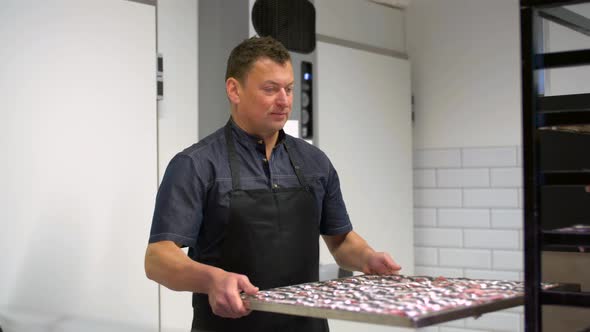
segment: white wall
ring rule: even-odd
[[[316,26],[316,30],[317,34],[328,36],[340,39],[359,43],[404,53],[406,53],[404,21],[405,16],[403,11],[390,8],[361,0],[315,0],[316,14],[317,21]]]
[[[163,176],[167,164],[174,155],[198,140],[198,84],[197,80],[198,46],[197,40],[198,32],[198,3],[194,0],[158,0],[158,51],[164,55],[164,99],[158,103],[158,141],[159,153],[158,160],[160,181]],[[163,331],[189,331],[192,320],[192,292],[174,292],[160,285],[161,326]]]
[[[413,0],[407,10],[408,50],[412,65],[412,78],[415,101],[415,115],[414,148],[421,148],[505,146],[519,145],[521,140],[520,99],[520,65],[519,0]]]

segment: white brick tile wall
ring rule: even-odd
[[[524,198],[523,194],[523,189],[521,188],[522,189],[518,189],[518,206],[519,208],[523,208],[524,206],[523,200]]]
[[[519,245],[519,236],[518,231],[512,230],[472,230],[466,229],[464,232],[464,243],[466,248],[479,248],[502,249],[518,249]]]
[[[463,240],[462,230],[456,229],[448,229],[426,228],[415,228],[414,233],[414,242],[416,246],[439,247],[461,247]]]
[[[431,267],[427,266],[415,266],[415,275],[433,276],[438,277],[438,276],[451,277],[451,278],[456,277],[463,277],[463,270],[458,268]]]
[[[437,213],[436,209],[432,208],[414,208],[414,225],[417,226],[436,226],[436,213]]]
[[[439,327],[437,326],[428,326],[430,327],[425,327],[416,329],[415,331],[418,332],[440,332]]]
[[[435,149],[431,150],[414,150],[414,168],[418,169],[423,168],[442,168],[461,167],[461,153],[460,149]]]
[[[461,189],[414,189],[414,203],[415,207],[461,207],[462,203],[462,194]]]
[[[436,172],[439,187],[449,187],[453,188],[464,187],[488,187],[490,184],[490,176],[489,169],[485,168],[478,168],[474,169],[438,169]]]
[[[459,327],[460,328],[464,328],[465,326],[465,319],[460,319],[458,320],[454,320],[442,323],[442,324],[439,325],[442,327],[455,327],[455,328]]]
[[[492,265],[491,260],[491,250],[458,249],[451,249],[441,248],[439,251],[439,266],[473,268],[491,268]]]
[[[498,148],[468,148],[462,149],[462,167],[504,167],[517,166],[517,147],[500,147]]]
[[[523,213],[522,209],[493,209],[491,212],[491,224],[493,228],[523,229]]]
[[[444,327],[440,327],[439,332],[485,332],[484,330],[474,329],[469,329],[454,327],[450,327],[442,326]]]
[[[510,251],[494,250],[492,256],[493,254],[493,269],[523,271],[524,260],[523,251]]]
[[[522,280],[518,272],[501,271],[487,270],[481,270],[465,269],[464,273],[465,277],[469,278],[478,279],[482,279],[505,280],[509,280],[513,281],[518,280]]]
[[[436,186],[436,179],[435,170],[431,169],[421,169],[417,170],[414,170],[413,175],[413,183],[415,188],[432,188]]]
[[[505,309],[506,312],[523,313],[524,313],[524,306],[521,305],[521,306],[511,308],[507,309]]]
[[[438,248],[420,247],[415,247],[415,264],[417,265],[434,266],[438,265]]]
[[[417,275],[477,278],[475,279],[523,280],[522,223],[522,149],[516,145],[512,147],[458,148],[423,150],[416,150],[414,158],[414,169],[415,271]],[[522,308],[487,314],[478,319],[461,319],[433,326],[430,330],[419,329],[418,332],[454,332],[523,331]]]
[[[438,209],[438,227],[456,227],[479,228],[489,228],[490,224],[490,211],[487,209]]]
[[[503,208],[516,208],[519,206],[518,199],[518,189],[463,189],[464,201],[464,207],[492,208],[496,207]]]
[[[483,315],[477,319],[470,318],[466,319],[466,327],[471,328],[478,328],[489,329],[495,331],[505,331],[510,332],[519,331],[521,317],[519,314],[502,312],[503,313],[491,313]]]
[[[523,176],[522,172],[522,168],[495,168],[490,170],[491,174],[491,187],[522,187]]]

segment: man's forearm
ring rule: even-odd
[[[345,270],[366,272],[365,269],[367,258],[375,252],[367,243],[366,241],[355,232],[351,231],[345,235],[334,237],[325,237],[326,242],[330,250],[338,265]]]
[[[148,278],[159,283],[172,290],[179,291],[187,291],[199,293],[208,293],[210,286],[215,275],[224,272],[221,269],[196,262],[191,259],[174,243],[170,241],[164,241],[151,244],[147,248],[145,260],[145,270]]]

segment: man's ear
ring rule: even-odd
[[[241,88],[240,84],[238,80],[232,77],[231,77],[226,80],[226,91],[228,98],[232,104],[239,104],[240,100],[240,96]]]

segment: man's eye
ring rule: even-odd
[[[286,93],[290,95],[292,93],[293,89],[293,87],[290,87],[285,89]]]
[[[271,93],[275,92],[276,89],[273,87],[267,87],[263,88],[263,91],[267,93]]]

